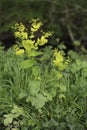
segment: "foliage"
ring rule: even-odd
[[[0,127],[1,130],[5,129],[6,130],[21,130],[19,129],[26,130],[54,130],[52,129],[59,130],[86,130],[87,128],[87,73],[87,61],[85,61],[86,55],[79,54],[74,52],[69,52],[70,57],[72,57],[72,61],[71,61],[68,66],[64,71],[63,69],[62,77],[60,76],[58,68],[52,64],[56,57],[54,58],[53,59],[53,55],[55,51],[52,51],[52,48],[48,47],[43,50],[44,54],[40,56],[38,61],[37,66],[35,65],[32,67],[28,66],[30,67],[24,68],[20,67],[20,62],[24,60],[24,56],[21,54],[16,56],[12,49],[10,49],[6,52],[3,52],[1,48],[0,53],[0,87],[0,124],[4,123],[5,127]],[[39,82],[41,82],[41,89],[39,86]],[[57,73],[59,77],[57,77],[56,73]],[[39,64],[39,69],[38,67]],[[59,86],[54,86],[57,85]]]
[[[80,45],[78,41],[74,42],[77,52],[70,51],[66,54],[72,59],[69,64],[69,59],[63,54],[65,53],[61,50],[66,48],[64,45],[59,46],[60,50],[54,49],[50,46],[45,47],[48,42],[48,38],[53,34],[50,32],[45,32],[40,29],[42,27],[42,23],[38,20],[33,19],[30,24],[31,25],[29,30],[21,23],[16,24],[13,28],[14,28],[14,34],[17,40],[17,45],[9,49],[8,51],[4,52],[2,47],[0,47],[0,129],[3,130],[42,130],[87,130],[87,60],[86,62],[87,56],[86,51],[84,47]],[[35,36],[38,31],[42,34],[38,37]],[[82,50],[82,52],[78,51],[79,46]],[[40,47],[44,45],[43,49]]]
[[[22,129],[22,130],[26,129],[37,130],[45,129],[46,128],[45,124],[51,117],[50,108],[52,104],[56,101],[56,99],[61,101],[61,100],[65,99],[66,86],[65,86],[61,83],[62,75],[63,77],[63,72],[67,66],[68,62],[66,58],[64,57],[63,53],[57,50],[53,50],[50,46],[42,49],[38,48],[43,45],[48,43],[48,37],[53,34],[50,33],[52,32],[45,32],[41,30],[42,34],[40,38],[39,36],[36,40],[34,40],[35,36],[35,34],[39,29],[42,24],[42,23],[35,19],[31,21],[31,26],[30,30],[32,31],[28,34],[28,31],[22,23],[14,25],[15,32],[14,34],[16,37],[18,42],[17,47],[17,48],[14,47],[10,49],[5,53],[3,52],[5,51],[0,50],[0,75],[1,73],[0,80],[0,113],[1,123],[2,123],[6,126],[5,130],[15,129],[17,130]],[[22,47],[23,49],[20,48]]]

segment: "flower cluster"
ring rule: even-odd
[[[37,31],[38,31],[38,29],[42,26],[42,22],[39,21],[39,19],[32,19],[31,24],[31,32],[33,32],[33,33]]]
[[[38,39],[34,40],[35,38],[35,32],[37,32],[40,28],[42,26],[42,22],[39,21],[39,19],[32,19],[31,23],[30,21],[31,25],[30,32],[29,31],[30,35],[29,35],[25,26],[21,23],[14,24],[16,25],[13,27],[15,31],[14,34],[15,38],[19,38],[21,40],[22,46],[25,50],[25,51],[22,49],[21,50],[19,46],[19,49],[16,50],[16,54],[19,55],[24,53],[26,51],[29,55],[30,54],[38,49],[39,46],[42,46],[46,44],[47,42],[48,44],[48,39],[52,34],[52,32],[44,32],[42,29],[41,32],[42,36],[37,38]]]
[[[42,38],[38,38],[36,44],[37,45],[42,46],[47,43],[48,43],[48,39],[46,38],[50,38],[48,37],[52,35],[52,33],[50,32],[46,32],[48,33],[42,33],[44,34],[40,37]]]
[[[54,54],[54,58],[53,62],[55,66],[59,68],[60,70],[64,70],[66,67],[70,60],[68,59],[66,59],[65,61],[64,56],[62,52],[57,50],[58,49],[55,49]]]
[[[16,23],[18,24],[15,24],[13,28],[15,29],[15,30],[14,34],[15,38],[27,39],[28,38],[28,34],[25,30],[25,26],[21,23]]]

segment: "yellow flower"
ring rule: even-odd
[[[37,43],[36,44],[40,46],[41,46],[47,43],[49,41],[44,37],[46,36],[42,36],[42,37],[37,39]]]
[[[40,30],[40,31],[42,35],[39,39],[39,37],[36,38],[35,36],[35,32],[39,30],[38,29],[42,26],[42,22],[39,21],[39,19],[32,19],[31,23],[30,21],[31,25],[31,26],[30,30],[31,28],[29,35],[28,32],[25,30],[27,30],[25,26],[21,23],[19,23],[15,24],[13,28],[15,31],[14,36],[15,34],[15,38],[19,38],[22,44],[22,45],[26,51],[26,53],[30,55],[30,54],[33,55],[37,55],[36,52],[36,51],[40,45],[41,46],[42,46],[46,44],[47,42],[48,44],[48,39],[50,35],[51,37],[52,33],[50,32],[45,32],[42,30]],[[17,55],[19,55],[25,52],[23,51],[25,50],[21,50],[19,47],[16,51],[15,49]],[[35,50],[35,54],[34,52]]]
[[[36,47],[35,47],[34,43],[36,42],[33,40],[27,39],[29,40],[22,40],[22,44],[25,49],[27,52],[31,52],[31,50],[36,50],[38,48]]]
[[[16,55],[19,55],[24,54],[24,49],[20,49],[16,51]]]
[[[55,55],[55,59],[53,61],[56,66],[62,66],[62,64],[64,60],[64,59],[61,53],[59,52],[61,51],[57,52],[57,50],[55,50],[54,57]]]
[[[30,39],[34,38],[34,35],[33,34],[29,36]]]
[[[27,32],[21,32],[21,38],[24,39],[28,39],[28,35]]]
[[[42,22],[38,21],[38,19],[36,20],[37,19],[33,19],[32,22],[31,26],[31,30],[32,32],[36,32],[42,25]]]
[[[21,23],[17,23],[11,28],[15,28],[14,29],[19,31],[22,32],[25,30],[25,26]]]
[[[15,46],[14,44],[12,48],[16,51],[20,49],[19,48],[17,44]]]
[[[15,37],[18,38],[24,39],[28,39],[28,35],[27,32],[22,32],[16,31],[14,34]]]
[[[13,28],[16,30],[14,34],[14,35],[16,38],[27,39],[28,37],[28,36],[27,32],[23,31],[25,30],[25,26],[21,23],[17,24],[19,23],[15,24]]]
[[[16,31],[14,34],[14,35],[16,38],[20,38],[21,36],[20,32]]]
[[[23,32],[25,30],[25,26],[21,23],[19,25],[19,31]]]
[[[43,33],[45,37],[46,38],[47,38],[52,35],[52,32],[45,32],[47,33]]]

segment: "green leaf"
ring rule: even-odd
[[[33,41],[28,39],[26,40],[22,40],[22,44],[24,48],[28,51],[30,51],[30,48],[33,47],[35,41]]]
[[[35,126],[37,127],[33,128],[33,130],[40,130],[39,126]]]
[[[4,125],[6,126],[12,123],[13,119],[13,117],[11,116],[9,116],[5,118],[4,121]]]
[[[31,102],[32,106],[33,106],[37,109],[39,109],[43,107],[47,101],[46,97],[41,94],[37,94],[36,96],[30,96],[32,97],[29,96],[26,100],[27,102]]]
[[[43,52],[31,51],[31,53],[29,52],[30,53],[26,52],[28,53],[28,57],[33,56],[31,57],[35,57],[43,54]]]
[[[31,80],[29,84],[30,86],[30,93],[33,95],[35,95],[40,91],[41,81],[36,80],[32,80],[32,82]]]
[[[19,99],[21,99],[27,96],[27,93],[23,91],[19,94]]]
[[[82,61],[79,59],[76,60],[76,65],[81,66]]]
[[[62,84],[60,86],[60,92],[66,92],[66,86]]]
[[[76,42],[75,40],[73,44],[76,46],[80,46],[80,42],[76,40]]]
[[[27,60],[21,61],[21,65],[20,63],[21,67],[22,68],[29,68],[33,66],[35,64],[36,64],[35,60],[31,59],[33,60]]]
[[[62,93],[59,94],[59,99],[65,99],[65,95]]]
[[[33,75],[38,76],[39,75],[41,71],[40,66],[34,66],[32,69],[32,71]]]
[[[87,61],[82,61],[82,68],[87,68]]]
[[[19,128],[13,128],[10,130],[19,130]]]
[[[52,101],[52,95],[51,94],[47,92],[43,92],[43,95],[48,99],[46,100]]]
[[[13,109],[11,111],[12,115],[13,113],[15,117],[17,117],[23,114],[23,109],[22,108],[15,105]]]
[[[35,106],[36,109],[42,108],[45,104],[47,100],[46,97],[45,98],[42,94],[38,94],[37,97],[32,100],[32,105]]]

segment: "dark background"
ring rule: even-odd
[[[44,29],[47,30],[54,31],[54,34],[51,40],[50,39],[50,43],[52,46],[56,46],[62,42],[69,48],[67,49],[74,49],[74,41],[78,40],[80,43],[86,47],[87,47],[87,1],[85,0],[0,0],[0,40],[5,46],[7,48],[14,44],[15,40],[11,30],[11,26],[18,22],[22,21],[20,22],[26,23],[33,18],[40,18],[40,19],[43,23]],[[59,39],[61,40],[58,40]]]

